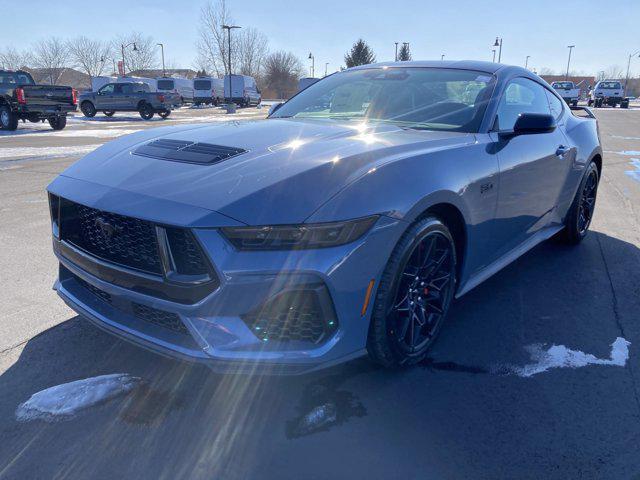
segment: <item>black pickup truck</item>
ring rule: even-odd
[[[66,113],[77,110],[77,91],[69,86],[43,85],[36,85],[32,77],[28,72],[0,70],[0,129],[5,130],[16,130],[19,120],[35,122],[47,120],[54,130],[62,130],[66,125]]]

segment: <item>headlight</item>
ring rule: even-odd
[[[367,232],[379,217],[376,215],[347,221],[327,223],[278,226],[241,227],[227,227],[221,229],[224,236],[239,250],[273,250],[296,249],[307,249],[333,247],[349,243],[355,241]]]

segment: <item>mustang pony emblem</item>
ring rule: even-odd
[[[99,231],[104,240],[108,242],[114,238],[118,234],[122,231],[122,227],[115,226],[102,217],[97,217],[94,222],[95,226]]]

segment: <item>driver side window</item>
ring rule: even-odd
[[[525,113],[550,114],[550,110],[549,105],[544,87],[531,80],[524,78],[516,78],[508,84],[500,101],[494,128],[500,131],[505,131],[512,130],[519,115]]]
[[[114,84],[107,84],[99,90],[99,94],[104,95],[108,95],[113,94],[114,90]]]

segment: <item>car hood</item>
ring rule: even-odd
[[[386,163],[474,141],[473,134],[409,130],[387,125],[365,127],[361,124],[323,120],[270,119],[266,121],[228,122],[212,125],[166,127],[138,132],[106,144],[86,156],[63,172],[63,176],[85,181],[104,187],[215,211],[240,222],[253,225],[301,223],[324,203],[362,176],[379,174],[378,168]],[[156,139],[199,142],[245,150],[240,154],[213,164],[193,164],[138,155],[134,151],[139,147]]]

